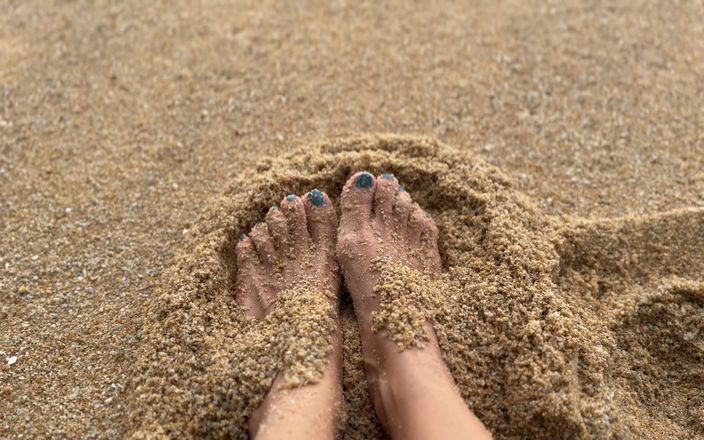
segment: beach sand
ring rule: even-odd
[[[284,361],[262,341],[267,333],[242,321],[231,294],[233,240],[286,194],[321,187],[336,202],[343,182],[353,171],[393,172],[438,222],[445,275],[441,287],[422,294],[423,309],[409,304],[406,315],[433,319],[445,357],[467,403],[498,438],[700,438],[704,436],[704,22],[702,2],[529,3],[515,1],[467,4],[373,4],[312,2],[293,6],[269,2],[69,3],[3,2],[0,12],[0,437],[122,437],[154,434],[240,435],[247,411],[262,398],[272,371]],[[374,438],[382,435],[367,398],[351,304],[342,298],[347,438]],[[255,339],[248,358],[239,347]],[[299,371],[317,370],[304,362]]]

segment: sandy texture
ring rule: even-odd
[[[247,330],[232,296],[235,272],[233,253],[235,242],[285,192],[301,193],[305,187],[319,187],[335,197],[352,170],[392,171],[418,202],[437,218],[446,274],[434,283],[411,271],[379,263],[383,280],[376,290],[382,304],[374,322],[402,347],[422,343],[422,324],[426,318],[434,322],[443,353],[467,403],[498,438],[570,438],[683,437],[704,433],[703,345],[704,339],[704,209],[679,210],[656,216],[586,223],[545,216],[497,169],[472,156],[421,138],[373,137],[325,143],[268,162],[240,177],[189,231],[185,249],[145,313],[153,317],[143,331],[141,358],[134,370],[131,426],[140,426],[138,434],[158,432],[240,438],[247,430],[241,413],[262,399],[276,371],[292,367],[268,353],[308,350],[314,352],[326,338],[310,338],[297,327],[270,323],[274,331]],[[346,438],[367,438],[379,429],[368,403],[348,412]],[[345,361],[345,376],[361,377],[364,369],[358,352]],[[366,387],[345,388],[345,401],[365,403]],[[296,316],[306,309],[298,302],[282,315]],[[345,327],[356,327],[352,313],[343,313]],[[313,336],[325,326],[309,326]],[[298,366],[312,375],[322,370]],[[261,346],[261,340],[273,342],[271,348]]]
[[[244,193],[232,187],[233,179],[260,159],[321,138],[370,132],[428,134],[462,151],[460,163],[497,165],[511,190],[530,207],[500,216],[491,228],[503,250],[496,265],[538,248],[559,262],[549,290],[581,326],[548,338],[546,354],[509,351],[541,342],[503,341],[493,356],[517,361],[547,359],[554,352],[577,365],[593,365],[582,377],[542,374],[569,370],[557,362],[518,379],[499,369],[494,379],[468,375],[478,392],[469,401],[491,426],[508,435],[508,419],[524,430],[533,400],[546,409],[546,425],[566,417],[569,429],[602,429],[607,424],[585,416],[613,391],[613,428],[625,427],[623,436],[692,437],[701,418],[701,310],[702,251],[692,247],[701,235],[701,209],[704,205],[704,10],[700,2],[535,3],[522,1],[420,4],[313,2],[293,6],[266,2],[185,2],[60,3],[0,1],[0,362],[0,436],[123,436],[137,428],[130,417],[135,401],[133,367],[141,361],[148,337],[141,325],[163,298],[164,272],[192,239],[188,232],[215,221],[241,228],[261,214],[264,201],[281,194]],[[362,416],[348,420],[350,432],[376,432],[362,394],[365,382],[353,365],[359,362],[356,333],[345,325],[346,384],[349,411]],[[411,186],[444,226],[443,242],[484,240],[471,217],[445,211],[417,181]],[[238,220],[203,218],[217,204],[248,207]],[[543,326],[556,326],[540,314],[517,329],[545,338]],[[444,341],[473,352],[485,341],[468,331],[462,341]],[[527,222],[526,233],[551,231],[553,241],[514,235],[516,222]],[[503,305],[509,315],[538,310],[508,297]],[[496,415],[491,404],[509,396],[518,400],[511,411]],[[194,256],[221,245],[215,240],[191,251]],[[345,176],[326,179],[332,192]],[[589,351],[580,351],[589,338],[596,338]],[[511,321],[496,321],[497,333]],[[467,304],[478,309],[488,298]],[[464,367],[450,362],[456,375]],[[538,394],[520,394],[518,386]]]

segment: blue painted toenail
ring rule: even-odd
[[[372,187],[373,185],[373,177],[370,173],[366,172],[364,172],[356,177],[355,182],[355,186],[358,188],[364,189],[368,189]]]
[[[394,175],[390,173],[385,173],[381,176],[386,180],[392,180],[394,179]]]
[[[405,188],[401,186],[400,188],[399,186],[399,192],[406,192]]]
[[[313,189],[308,195],[308,199],[312,205],[316,206],[317,207],[322,207],[326,205],[326,202],[323,194],[320,190],[316,189]]]
[[[239,238],[239,241],[244,241],[246,237],[246,235],[245,234],[241,234]]]
[[[274,212],[275,212],[279,210],[279,207],[275,205],[271,207],[270,210]]]
[[[286,198],[287,201],[292,202],[296,200],[297,198],[297,196],[293,194],[289,195]]]

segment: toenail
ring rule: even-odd
[[[244,241],[246,237],[246,235],[245,234],[241,234],[239,238],[239,241]]]
[[[385,173],[381,176],[386,180],[393,180],[395,176],[393,174],[389,173]]]
[[[275,205],[271,207],[270,210],[275,212],[276,211],[280,210],[279,209],[278,206]]]
[[[296,200],[297,198],[297,196],[293,194],[291,194],[286,197],[286,199],[287,201],[292,202]]]
[[[326,202],[323,194],[320,190],[316,189],[315,189],[308,193],[308,199],[312,205],[313,205],[317,207],[321,207],[325,206]]]
[[[406,192],[405,188],[402,186],[400,187],[399,188],[399,192]]]
[[[355,186],[358,188],[364,189],[368,189],[372,187],[373,183],[373,177],[370,173],[366,172],[364,172],[356,177],[355,182]]]

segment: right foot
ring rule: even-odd
[[[374,289],[379,281],[379,275],[373,268],[375,261],[384,260],[392,264],[407,266],[433,277],[440,272],[441,262],[437,244],[438,230],[434,222],[411,198],[401,187],[393,175],[385,174],[377,178],[366,172],[354,174],[342,190],[341,207],[342,214],[338,234],[337,254],[347,286],[352,298],[360,329],[364,362],[372,401],[381,423],[394,438],[487,438],[491,436],[466,406],[443,359],[434,330],[429,322],[425,324],[427,342],[420,348],[411,348],[401,351],[385,334],[372,331],[372,314],[379,309],[379,298],[374,295]]]

